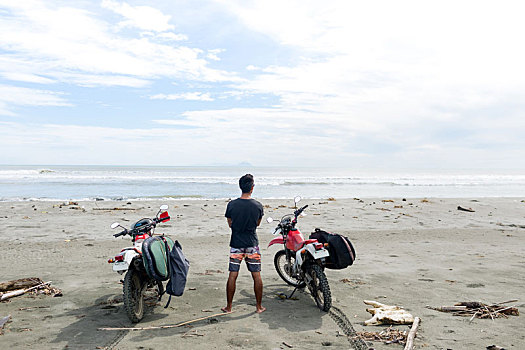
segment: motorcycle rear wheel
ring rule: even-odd
[[[311,293],[318,307],[321,311],[328,312],[332,305],[332,301],[330,289],[326,276],[323,270],[320,266],[316,264],[312,264],[307,268],[307,272],[310,276],[311,280],[309,288]]]
[[[292,274],[292,268],[295,261],[295,256],[292,254],[289,265],[286,256],[286,252],[284,249],[277,252],[274,257],[274,265],[277,272],[280,277],[288,284],[292,286],[301,288],[305,286],[305,282],[293,277]]]
[[[145,305],[144,302],[144,290],[145,284],[142,279],[138,271],[134,269],[131,269],[127,271],[124,279],[123,294],[124,307],[126,311],[128,317],[133,323],[137,323],[143,318]]]

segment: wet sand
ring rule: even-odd
[[[0,304],[0,317],[12,315],[0,338],[1,348],[90,349],[102,348],[123,349],[226,349],[231,348],[272,349],[287,348],[285,343],[299,349],[347,349],[352,347],[330,313],[319,312],[308,293],[297,293],[298,300],[282,300],[276,295],[293,291],[278,276],[273,267],[273,256],[279,247],[267,247],[274,224],[262,223],[258,232],[263,259],[264,305],[268,311],[256,315],[252,280],[245,266],[241,267],[234,303],[234,313],[194,323],[191,327],[137,331],[99,331],[98,327],[132,327],[123,310],[121,276],[113,272],[107,260],[130,243],[128,239],[113,239],[110,224],[116,220],[127,226],[143,217],[152,217],[163,202],[119,202],[97,201],[59,207],[57,202],[0,202],[1,281],[27,277],[39,277],[64,291],[62,297],[24,295]],[[525,203],[522,198],[400,199],[373,199],[303,200],[300,205],[309,204],[306,217],[300,219],[299,228],[306,235],[316,227],[349,236],[358,252],[355,265],[342,271],[326,270],[335,306],[346,315],[356,331],[380,331],[386,326],[364,326],[362,322],[370,318],[363,300],[374,300],[387,304],[401,306],[422,319],[416,340],[416,349],[482,349],[493,344],[510,349],[521,349],[525,343],[525,322],[523,316],[495,319],[470,319],[428,309],[426,306],[449,306],[461,301],[480,301],[491,303],[520,299],[515,304],[522,312],[525,305]],[[169,309],[163,309],[167,298],[149,307],[140,327],[179,323],[217,313],[225,304],[229,233],[224,215],[226,200],[169,201],[172,220],[156,229],[180,241],[191,264],[189,277],[184,296],[172,299]],[[260,200],[265,206],[265,216],[279,217],[290,212],[291,200]],[[373,342],[374,349],[403,349],[400,345]],[[458,211],[457,206],[472,208],[475,212]],[[99,210],[112,208],[128,208],[124,210]]]

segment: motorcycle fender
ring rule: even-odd
[[[307,244],[305,248],[308,252],[313,258],[315,260],[327,257],[329,256],[329,254],[328,250],[323,248],[323,249],[316,250],[314,244]]]
[[[268,246],[269,247],[275,244],[284,244],[284,239],[282,235],[279,235],[279,236],[271,240]]]
[[[113,271],[117,272],[122,273],[127,270],[128,270],[129,266],[129,265],[127,262],[123,261],[121,262],[115,262],[113,265]]]
[[[127,250],[123,253],[124,257],[124,262],[125,262],[129,265],[127,266],[131,265],[133,258],[140,255],[134,250]]]

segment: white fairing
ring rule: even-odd
[[[315,260],[327,257],[329,256],[329,252],[325,248],[319,249],[321,250],[316,250],[314,245],[312,242],[311,244],[307,244],[303,249],[301,249],[296,253],[295,266],[296,269],[301,266],[302,266],[303,262],[301,254],[301,252],[304,248]]]

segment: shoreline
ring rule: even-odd
[[[196,195],[194,196],[166,197],[152,197],[120,198],[106,198],[102,197],[84,198],[69,198],[65,199],[55,198],[45,198],[29,197],[0,199],[0,203],[35,202],[56,202],[56,203],[73,201],[76,202],[114,202],[118,203],[131,201],[142,202],[167,201],[169,202],[190,201],[220,201],[229,200],[239,197],[236,196],[212,198]],[[470,200],[493,199],[501,198],[508,199],[525,200],[525,196],[512,195],[512,196],[495,195],[493,196],[404,196],[366,196],[344,197],[336,197],[332,196],[324,197],[305,197],[301,196],[303,200],[330,200],[330,198],[337,200],[351,200],[360,199],[375,200],[379,201],[389,199],[396,201],[405,199],[410,200],[434,199],[445,200]],[[267,200],[271,201],[280,200],[293,202],[293,197],[254,197],[252,198],[262,201]]]

